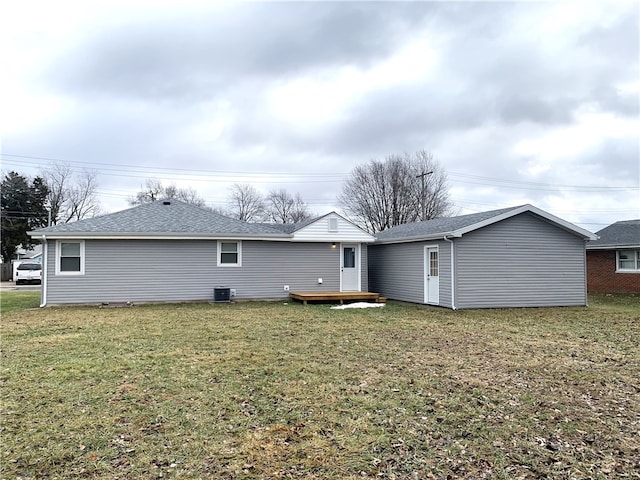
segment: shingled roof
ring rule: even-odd
[[[264,224],[254,224],[230,218],[207,209],[199,207],[174,199],[165,199],[138,206],[125,210],[67,224],[60,224],[36,230],[30,233],[37,237],[41,235],[54,236],[58,235],[109,236],[141,235],[148,236],[160,236],[164,235],[181,236],[233,235],[239,236],[276,237],[288,237],[287,233]]]
[[[284,224],[280,223],[259,223],[253,224],[270,228],[278,231],[284,233],[291,234],[312,223],[324,217],[324,215],[322,216],[309,218],[301,222],[295,223],[288,223]]]
[[[391,243],[448,237],[460,237],[466,233],[488,225],[522,213],[529,212],[555,224],[559,227],[578,235],[585,239],[595,239],[594,234],[550,214],[532,205],[519,206],[460,216],[437,218],[430,220],[405,224],[394,227],[376,234],[377,243]]]
[[[600,239],[588,242],[587,249],[601,249],[627,247],[640,247],[640,219],[635,220],[619,221],[614,223],[597,232]]]

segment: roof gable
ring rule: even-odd
[[[598,239],[588,243],[587,248],[592,249],[624,247],[640,247],[640,219],[635,220],[619,221],[614,223],[597,232]]]
[[[350,221],[335,212],[331,212],[325,215],[307,220],[298,224],[294,224],[293,237],[293,241],[305,241],[309,242],[313,241],[358,242],[372,242],[376,239],[371,235]]]
[[[393,243],[449,237],[460,237],[467,233],[520,214],[529,212],[559,227],[585,239],[596,239],[595,235],[588,231],[559,218],[531,205],[520,206],[460,216],[438,218],[422,222],[415,222],[393,227],[377,234],[376,238],[378,243]]]

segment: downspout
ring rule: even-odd
[[[450,243],[451,247],[450,253],[451,265],[451,299],[452,309],[456,311],[455,296],[455,269],[454,256],[455,252],[454,247],[454,241],[450,239],[446,235],[442,238],[446,241]]]
[[[45,307],[47,302],[47,288],[48,280],[47,282],[48,262],[48,244],[46,239],[46,235],[42,235],[43,252],[43,256],[42,260],[43,264],[42,273],[42,278],[41,282],[42,284],[41,301],[40,308]]]
[[[587,260],[587,252],[586,247],[588,243],[588,240],[584,240],[584,246],[585,244],[583,260],[584,283],[584,289],[585,307],[589,307],[588,298],[588,283]]]

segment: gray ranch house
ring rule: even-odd
[[[597,239],[594,234],[530,205],[515,207],[449,218],[442,218],[400,225],[379,233],[376,242],[369,246],[369,288],[388,298],[422,304],[437,305],[454,309],[471,308],[567,306],[584,306],[587,302],[586,290],[585,241]]]
[[[43,247],[42,305],[118,302],[160,302],[214,300],[214,288],[222,286],[229,288],[230,295],[238,299],[286,299],[291,291],[322,292],[368,291],[367,246],[375,238],[335,212],[298,224],[281,226],[243,222],[173,199],[166,199],[99,217],[62,225],[57,225],[29,232],[30,237],[41,240]]]

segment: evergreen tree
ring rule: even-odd
[[[4,262],[8,262],[14,258],[18,246],[30,248],[33,244],[27,232],[47,225],[48,215],[46,204],[48,189],[42,177],[36,177],[30,183],[29,178],[12,171],[5,175],[0,186],[1,192],[0,218],[1,228],[1,254]]]

